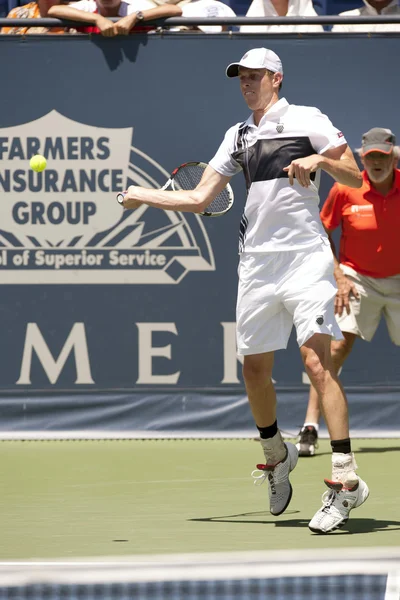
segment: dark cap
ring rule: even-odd
[[[371,129],[362,136],[362,156],[374,151],[386,154],[390,154],[393,150],[396,140],[394,135],[390,129],[380,128],[376,127]]]

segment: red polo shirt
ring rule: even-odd
[[[378,191],[371,186],[367,173],[363,171],[363,185],[358,190],[335,182],[321,211],[321,219],[326,229],[333,230],[340,226],[342,229],[340,242],[339,263],[352,267],[358,273],[376,278],[382,278],[400,274],[400,170],[396,168],[394,182],[392,188],[386,196],[381,195]]]

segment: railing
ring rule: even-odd
[[[230,26],[253,25],[318,25],[327,26],[339,24],[362,24],[366,25],[379,24],[400,24],[400,15],[394,15],[390,16],[386,15],[352,17],[333,15],[328,16],[306,17],[274,17],[270,18],[262,17],[194,17],[190,18],[178,17],[171,17],[164,19],[159,19],[152,21],[146,21],[146,25],[149,24],[160,27],[194,26],[199,25],[221,25]],[[0,18],[0,27],[11,27],[15,26],[24,27],[73,27],[82,26],[82,22],[69,21],[64,19],[50,18],[33,19],[27,18]],[[117,23],[120,17],[113,17],[108,19]]]

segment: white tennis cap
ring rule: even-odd
[[[240,66],[252,69],[266,69],[273,72],[277,72],[283,74],[282,62],[277,54],[271,50],[264,48],[256,48],[249,51],[241,58],[240,62],[232,63],[226,68],[226,75],[229,77],[237,77],[239,73],[239,66]]]

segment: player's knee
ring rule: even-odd
[[[350,353],[353,346],[354,340],[345,336],[343,340],[337,341],[332,342],[331,347],[331,352],[332,360],[336,368],[340,368],[347,357]]]
[[[325,369],[318,354],[314,352],[308,352],[303,358],[304,365],[307,373],[312,380],[316,379],[321,377],[321,376],[325,371]]]
[[[244,380],[248,383],[253,383],[264,382],[272,377],[272,365],[270,366],[264,361],[258,360],[251,357],[244,357],[243,368],[243,374]]]

